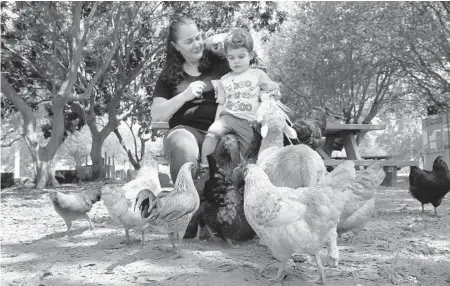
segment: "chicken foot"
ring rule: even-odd
[[[226,238],[226,240],[228,244],[231,248],[236,248],[239,246],[234,244],[233,244],[232,240],[230,238]]]
[[[354,245],[356,244],[357,238],[357,237],[359,233],[362,229],[356,228],[352,230],[353,234],[352,238],[350,240],[351,244]]]
[[[172,259],[175,259],[182,258],[181,254],[180,247],[175,245],[175,240],[177,240],[177,234],[173,233],[169,233],[168,235],[172,245],[172,250],[168,250],[166,249],[164,250],[162,249],[158,246],[156,246],[156,248],[165,252],[170,252],[175,255],[168,255],[170,256],[164,255],[160,256],[156,258],[155,259],[155,260],[159,260],[159,259],[172,257]],[[181,241],[179,241],[180,243],[181,245]]]
[[[285,262],[280,262],[280,265],[276,275],[267,279],[270,281],[277,282],[281,282],[285,277],[285,275],[283,274],[285,267],[287,263],[287,259]]]
[[[268,266],[269,266],[276,263],[277,262],[270,262],[266,264],[263,268],[259,270],[260,275],[264,276],[264,274],[263,274]]]

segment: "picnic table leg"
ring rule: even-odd
[[[386,174],[386,176],[381,184],[383,186],[394,186],[396,185],[397,177],[397,167],[393,166],[384,166],[383,168]]]
[[[360,160],[362,159],[360,154],[359,151],[357,143],[354,135],[349,133],[348,134],[344,134],[343,138],[344,140],[344,145],[346,152],[347,158],[351,160]]]
[[[336,138],[332,135],[328,136],[327,136],[325,140],[323,150],[328,157],[331,158],[332,150],[333,152],[333,147],[335,139]]]

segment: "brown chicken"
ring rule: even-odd
[[[83,193],[70,193],[66,194],[61,192],[55,191],[50,191],[49,195],[55,210],[63,219],[67,227],[67,231],[69,231],[71,227],[73,221],[81,219],[86,219],[89,223],[91,229],[95,229],[89,216],[88,213],[91,209],[94,203],[98,202],[101,198],[100,188],[95,186],[91,186],[88,190]]]
[[[146,219],[148,227],[151,231],[159,233],[167,233],[171,241],[174,252],[178,255],[175,257],[181,257],[180,248],[175,245],[176,238],[180,244],[187,227],[194,213],[198,210],[200,202],[199,196],[195,187],[191,173],[195,164],[191,162],[187,162],[181,167],[177,178],[175,182],[173,190],[169,191],[163,191],[156,195],[152,191],[147,189],[141,190],[137,196],[135,206],[139,208],[142,218]]]

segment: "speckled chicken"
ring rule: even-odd
[[[163,191],[158,194],[154,194],[151,190],[147,189],[141,190],[137,195],[135,207],[139,208],[142,218],[146,220],[148,227],[152,232],[163,233],[167,233],[171,241],[173,247],[173,251],[177,254],[177,257],[181,257],[180,248],[176,246],[175,241],[181,242],[187,227],[193,215],[199,207],[200,201],[191,173],[195,163],[189,162],[185,162],[180,169],[172,191]]]
[[[336,232],[337,225],[345,203],[348,198],[349,191],[341,192],[330,186],[323,186],[319,184],[315,186],[295,189],[287,187],[274,187],[266,173],[257,165],[249,163],[245,172],[244,211],[248,222],[271,250],[274,257],[281,262],[277,275],[270,280],[280,281],[283,277],[283,273],[287,260],[291,258],[292,254],[307,254],[314,255],[320,273],[319,282],[325,282],[325,275],[319,255],[319,251],[325,243],[335,242]],[[333,247],[334,256],[336,260],[339,252],[335,243],[330,247]],[[347,169],[349,173],[347,177],[351,177],[353,165],[349,163],[351,167]],[[338,180],[332,172],[328,176]]]
[[[67,227],[67,231],[69,231],[71,227],[73,221],[81,219],[86,219],[89,223],[91,229],[95,229],[90,218],[88,214],[94,204],[101,199],[100,187],[96,186],[90,186],[87,190],[82,193],[67,193],[67,194],[57,191],[50,191],[49,195],[52,203],[56,212],[63,218]]]
[[[158,168],[156,160],[147,160],[145,165],[139,170],[135,179],[122,186],[110,185],[103,186],[101,190],[102,194],[102,199],[112,220],[116,223],[123,226],[125,230],[126,239],[122,243],[130,244],[129,230],[133,229],[141,232],[141,242],[142,246],[145,244],[146,220],[142,219],[140,213],[134,210],[134,204],[138,194],[143,189],[149,189],[156,195],[161,191],[161,187],[158,176]]]

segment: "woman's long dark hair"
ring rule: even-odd
[[[161,79],[166,83],[174,87],[178,85],[183,79],[185,75],[183,68],[183,64],[185,60],[179,51],[176,50],[172,43],[177,41],[179,28],[183,25],[197,24],[190,18],[183,16],[174,16],[170,22],[166,50],[166,58],[164,67],[161,73]],[[204,51],[200,61],[199,72],[202,73],[211,71],[215,68],[219,68],[225,61],[220,58],[209,51]]]

